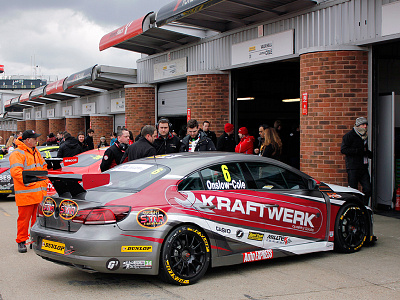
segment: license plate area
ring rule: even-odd
[[[44,250],[51,252],[62,254],[66,253],[65,252],[65,245],[64,243],[56,242],[44,239],[42,239],[41,245],[41,249]]]

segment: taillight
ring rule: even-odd
[[[4,168],[0,168],[0,174],[10,169],[7,167]]]
[[[129,214],[131,210],[131,206],[107,206],[101,207],[96,208],[86,209],[79,210],[75,217],[70,221],[78,223],[89,225],[98,225],[109,224],[118,222],[122,220]]]
[[[37,217],[44,217],[43,213],[42,212],[42,203],[39,203],[37,210]]]

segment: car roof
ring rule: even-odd
[[[210,151],[206,152],[192,152],[194,153],[183,152],[171,154],[153,156],[132,161],[127,163],[148,163],[164,165],[171,169],[170,175],[184,176],[195,171],[196,170],[220,163],[241,162],[259,162],[270,163],[285,168],[302,176],[309,177],[310,176],[288,165],[276,160],[255,155],[243,154],[229,152]]]

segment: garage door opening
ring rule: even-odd
[[[299,125],[300,119],[300,65],[298,61],[291,61],[289,62],[282,62],[272,63],[245,68],[232,71],[233,103],[233,108],[235,128],[239,128],[244,126],[248,128],[250,134],[257,138],[259,125],[267,124],[273,128],[275,120],[280,120],[282,124],[282,130],[280,134],[284,143],[283,148],[284,155],[282,159],[289,164],[289,158],[287,154],[289,147],[295,147],[299,150],[299,141],[297,138],[296,145],[289,146],[289,140],[292,133],[297,134],[296,129]]]

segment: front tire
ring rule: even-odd
[[[353,203],[345,203],[340,209],[336,218],[335,227],[334,249],[339,252],[352,253],[359,250],[363,245],[366,239],[368,232],[368,226],[367,217],[366,213],[364,209],[358,205]]]
[[[166,239],[162,249],[160,260],[160,276],[164,281],[180,285],[188,285],[194,283],[202,277],[208,268],[210,260],[210,246],[206,236],[202,230],[195,226],[189,225],[183,225],[173,230]]]

